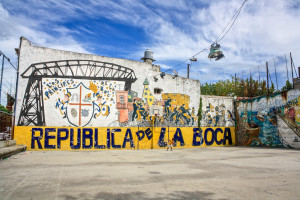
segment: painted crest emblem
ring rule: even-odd
[[[67,88],[68,95],[69,93],[70,95],[68,105],[66,111],[66,115],[68,120],[71,124],[75,126],[82,127],[86,126],[91,120],[94,115],[94,105],[92,97],[93,97],[93,91],[91,90],[87,87],[82,84],[84,83],[79,83],[76,87],[72,88]]]

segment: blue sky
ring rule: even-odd
[[[82,0],[78,1],[64,0],[0,0],[0,49],[16,64],[16,56],[13,49],[19,45],[19,37],[23,36],[32,41],[34,44],[47,47],[106,56],[130,59],[139,61],[147,47],[154,51],[155,64],[161,65],[163,71],[182,62],[209,45],[214,41],[244,0],[153,0],[149,1],[143,0]],[[191,70],[192,78],[199,79],[201,83],[212,82],[222,79],[228,78],[235,73],[239,76],[248,76],[251,69],[253,77],[258,78],[257,69],[260,65],[261,78],[265,77],[265,61],[273,62],[273,58],[278,57],[277,60],[282,60],[284,54],[292,52],[296,67],[300,66],[300,0],[248,0],[231,30],[220,43],[226,58],[219,61],[210,61],[207,57],[209,51],[205,51],[197,56],[198,62],[193,63]],[[285,63],[277,66],[277,71],[281,87],[286,79]],[[175,68],[181,76],[186,76],[186,63],[183,63]],[[274,67],[269,70],[274,74]]]

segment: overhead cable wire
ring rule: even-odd
[[[238,10],[234,16],[235,16],[235,17],[232,18],[227,25],[228,27],[228,25],[232,20],[234,18],[234,19],[230,27],[229,28],[225,33],[219,40],[217,37],[216,41],[218,42],[222,40],[227,34],[229,31],[233,26],[241,11],[243,6],[244,6],[244,4],[249,0],[245,0],[242,4],[240,8]],[[224,30],[223,31],[224,33]]]
[[[241,11],[243,6],[244,6],[244,4],[249,0],[244,0],[244,1],[240,7],[237,11],[233,16],[231,19],[224,28],[221,33],[217,38],[215,41],[218,42],[222,40],[227,34],[229,31],[233,26]],[[167,72],[171,70],[176,68],[187,61],[203,52],[204,51],[209,49],[210,47],[209,45],[208,47],[203,49],[197,53],[192,56],[192,57],[185,60],[186,61],[181,62],[178,64],[177,64],[173,67],[163,72]],[[231,23],[230,27],[227,30],[224,35],[220,38],[220,37],[229,25]],[[233,21],[232,23],[230,22]]]
[[[17,69],[11,62],[9,58],[5,56],[5,54],[1,51],[0,50],[0,55],[4,56],[4,57],[11,66],[17,71]]]

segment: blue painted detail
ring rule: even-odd
[[[43,129],[41,128],[32,128],[32,132],[31,143],[31,149],[35,149],[35,141],[37,142],[38,148],[38,149],[42,149],[42,146],[40,141],[43,137]],[[40,134],[39,136],[35,136],[35,132],[38,132],[39,130]]]
[[[80,149],[81,143],[81,130],[79,127],[77,130],[77,145],[74,145],[74,129],[70,129],[70,147],[73,149]]]
[[[217,137],[218,139],[217,135],[218,137],[218,132],[223,133],[223,130],[221,128],[217,128],[215,131],[215,138],[216,144],[221,145],[222,144],[224,139],[222,139],[218,141]],[[225,142],[226,144],[226,141]]]
[[[193,134],[194,132],[193,137],[193,146],[200,146],[202,145],[204,141],[202,135],[202,131],[203,133],[202,129],[197,128],[193,128]],[[197,137],[198,138],[200,138],[199,142],[198,140]]]
[[[91,149],[93,146],[93,130],[89,128],[83,128],[82,137],[82,148],[85,149]],[[86,141],[89,140],[89,142]],[[89,145],[86,144],[89,143]]]
[[[110,149],[110,145],[111,147],[110,142],[111,144],[110,140],[111,136],[110,137],[111,133],[110,135],[110,129],[107,129],[107,149]]]
[[[136,132],[136,136],[137,135],[139,141],[141,141],[145,136],[145,132],[142,130],[140,130]],[[141,134],[143,135],[140,135]]]
[[[215,139],[215,133],[213,129],[212,128],[208,128],[205,130],[204,137],[206,145],[210,146],[211,145],[214,143]],[[209,141],[207,140],[208,136],[208,133],[211,132],[212,136],[211,141]]]
[[[89,110],[87,109],[81,109],[81,113],[83,117],[88,117],[89,113]]]
[[[45,142],[44,148],[47,149],[54,149],[57,147],[54,145],[50,145],[49,142],[50,139],[55,139],[55,136],[53,135],[49,135],[49,132],[56,132],[56,128],[45,128],[45,138],[44,142]]]
[[[166,128],[161,128],[160,137],[159,136],[158,146],[161,147],[166,147],[167,146],[167,142],[164,142],[165,132],[166,132]]]
[[[145,131],[146,137],[147,135],[148,140],[152,139],[153,135],[151,129],[149,128],[148,127]]]
[[[180,128],[177,128],[175,133],[174,136],[174,146],[177,146],[177,141],[180,142],[180,146],[185,146],[185,143],[183,138],[182,133]]]
[[[126,132],[123,143],[122,148],[126,148],[127,141],[128,142],[130,142],[130,146],[131,148],[135,148],[132,135],[131,129],[128,128],[126,131]]]

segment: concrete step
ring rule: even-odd
[[[26,150],[27,146],[23,145],[15,145],[11,146],[0,148],[0,160],[3,159],[4,159],[10,156],[14,155],[18,153]]]
[[[10,146],[16,145],[16,140],[3,140],[5,141],[0,141],[0,148],[2,148]]]

